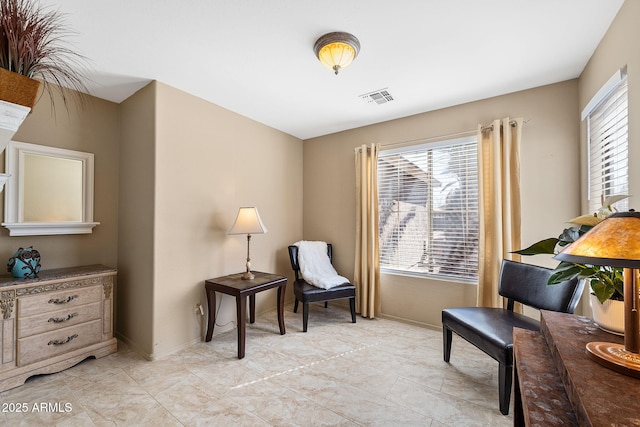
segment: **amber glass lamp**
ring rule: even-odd
[[[586,347],[587,354],[595,361],[609,368],[624,374],[640,378],[640,317],[638,312],[640,303],[639,287],[640,277],[640,213],[633,211],[622,213],[617,213],[604,220],[567,247],[553,258],[563,261],[575,263],[616,267],[623,268],[624,288],[624,314],[625,318],[624,337],[624,345],[605,342],[589,342]]]
[[[343,32],[332,32],[322,36],[314,43],[314,51],[317,57],[323,65],[329,69],[333,70],[336,75],[343,69],[350,65],[360,51],[360,43],[358,39],[351,34]]]
[[[256,207],[240,207],[236,219],[228,234],[247,234],[247,240],[246,272],[242,275],[242,279],[247,280],[251,280],[256,277],[251,273],[250,254],[250,242],[252,234],[263,234],[268,231],[262,222]]]

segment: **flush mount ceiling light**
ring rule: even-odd
[[[343,32],[332,32],[322,36],[315,42],[314,49],[315,54],[322,64],[333,71],[337,75],[341,69],[345,68],[350,65],[353,60],[358,54],[360,50],[360,43],[358,39],[351,34]]]

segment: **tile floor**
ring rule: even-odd
[[[285,314],[287,335],[279,336],[275,311],[259,316],[253,325],[247,325],[246,358],[237,360],[236,330],[216,335],[211,342],[197,344],[154,362],[148,362],[121,344],[117,353],[98,360],[90,359],[60,373],[35,377],[20,387],[0,393],[0,425],[15,426],[316,426],[506,426],[513,423],[512,416],[504,417],[498,412],[497,391],[497,363],[458,337],[454,337],[451,364],[443,362],[440,332],[383,319],[368,320],[358,317],[357,324],[351,324],[349,313],[338,307],[315,305],[310,310],[309,332],[301,333],[301,313],[293,314],[289,306]],[[43,403],[50,411],[37,412]],[[15,412],[24,407],[27,412]]]

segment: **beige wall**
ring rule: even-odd
[[[94,220],[100,223],[91,234],[58,236],[9,236],[7,229],[0,227],[0,263],[7,260],[20,247],[32,246],[40,252],[42,268],[48,269],[100,263],[112,267],[117,266],[118,194],[118,168],[119,128],[118,105],[98,98],[88,97],[86,109],[72,103],[69,112],[65,110],[61,99],[56,98],[56,113],[52,113],[50,100],[45,92],[34,108],[12,139],[16,141],[94,153],[95,157],[95,179]],[[0,164],[4,165],[3,158]]]
[[[119,164],[119,195],[118,264],[117,320],[116,331],[118,338],[123,339],[138,352],[148,357],[152,353],[153,343],[153,299],[155,291],[154,287],[153,250],[154,244],[155,156],[155,124],[156,118],[155,107],[156,101],[155,82],[142,89],[122,103],[120,108],[121,144]]]
[[[334,242],[335,265],[342,274],[352,278],[354,261],[355,190],[354,147],[371,143],[388,144],[436,137],[476,129],[478,124],[487,124],[494,119],[508,116],[524,118],[521,166],[523,242],[527,244],[559,233],[565,221],[579,213],[579,130],[577,118],[578,81],[573,80],[391,121],[304,141],[304,238],[310,240],[318,239]],[[382,310],[384,316],[427,326],[440,327],[441,308],[475,304],[476,285],[439,281],[422,278],[382,274]],[[528,262],[551,266],[555,264],[552,260],[537,257],[527,259]]]
[[[124,103],[123,111],[123,147],[121,159],[122,221],[120,236],[119,268],[123,271],[120,281],[129,293],[121,305],[128,304],[122,320],[123,337],[134,344],[141,353],[152,359],[201,340],[205,332],[205,318],[194,312],[195,304],[206,306],[204,279],[243,271],[246,254],[246,237],[226,235],[240,206],[257,206],[269,233],[253,236],[251,248],[252,269],[291,276],[286,245],[302,238],[302,141],[161,83],[153,83]],[[227,326],[216,330],[229,330],[235,326],[235,299],[224,295],[216,324]],[[255,310],[261,312],[275,307],[275,289],[258,295]],[[128,108],[130,103],[140,104],[138,108]],[[131,184],[135,189],[124,190]]]
[[[592,56],[579,79],[579,111],[581,112],[594,95],[615,72],[627,65],[628,87],[628,113],[629,175],[629,207],[640,210],[640,50],[637,42],[640,38],[640,2],[626,0],[605,36]],[[582,213],[587,213],[587,155],[587,136],[586,121],[581,123],[580,131],[581,151]],[[590,309],[587,302],[583,300],[583,311],[589,315]]]
[[[637,42],[640,38],[640,2],[626,0],[617,16],[582,73],[579,80],[579,111],[583,110],[587,103],[613,74],[622,67],[627,66],[628,79],[629,125],[629,171],[630,195],[629,206],[636,209],[640,209],[640,50]],[[587,171],[586,164],[586,146],[587,142],[586,127],[585,121],[581,124],[582,170],[582,183],[586,182]],[[586,186],[583,186],[583,209],[585,214],[587,205]]]

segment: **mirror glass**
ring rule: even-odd
[[[23,195],[22,222],[39,222],[82,221],[82,162],[78,160],[31,154],[25,154],[24,160],[23,183],[24,181]]]
[[[6,160],[6,170],[11,176],[5,190],[5,221],[2,225],[10,230],[10,235],[80,234],[90,233],[97,223],[93,221],[93,154],[26,143],[11,141],[7,147]]]

